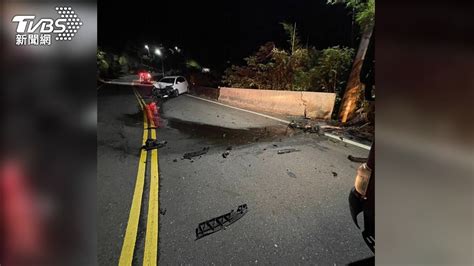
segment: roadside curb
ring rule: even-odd
[[[215,101],[199,97],[194,95],[187,94],[184,96],[186,96],[204,101],[213,103],[219,105],[238,110],[257,115],[270,119],[286,124],[290,124],[292,122],[282,119],[278,118],[268,115],[256,112],[225,104]],[[336,135],[329,133],[324,133],[324,136],[349,144],[353,145],[357,147],[362,148],[366,150],[370,150],[370,146],[365,144],[361,143]]]

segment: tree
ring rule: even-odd
[[[106,76],[109,68],[109,65],[106,59],[106,53],[99,48],[98,47],[96,55],[97,61],[97,65],[98,75],[102,77]]]
[[[344,85],[352,58],[354,53],[353,49],[345,47],[341,48],[339,46],[335,46],[323,50],[317,60],[317,64],[311,71],[311,85],[316,86],[320,91],[333,92],[339,97],[342,90],[342,86]]]
[[[256,53],[244,59],[247,65],[242,66],[232,66],[226,70],[223,79],[224,83],[234,87],[277,90],[306,90],[332,92],[337,93],[337,99],[340,99],[340,93],[347,77],[347,73],[354,53],[353,49],[336,46],[319,51],[312,47],[303,48],[300,44],[300,39],[294,25],[287,23],[280,23],[288,36],[288,41],[291,51],[277,48],[273,42],[268,42],[260,47]]]
[[[296,23],[294,23],[294,25],[287,22],[281,22],[283,23],[279,23],[283,26],[284,31],[286,32],[289,37],[289,39],[287,40],[290,46],[291,55],[293,55],[296,50],[301,48],[301,43],[300,38],[296,30]]]
[[[360,0],[329,0],[327,4],[332,4],[345,3],[347,7],[352,8],[356,14],[355,19],[360,28],[362,33],[358,50],[354,59],[351,71],[340,107],[338,117],[340,121],[344,123],[353,117],[357,108],[358,102],[360,101],[363,89],[359,78],[362,66],[368,47],[370,38],[372,34],[375,23],[375,0],[368,0],[364,1]]]

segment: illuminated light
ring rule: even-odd
[[[210,71],[210,69],[208,68],[202,68],[202,72],[205,73],[209,73]]]
[[[160,49],[156,48],[155,50],[155,54],[159,56],[162,56],[162,53]]]

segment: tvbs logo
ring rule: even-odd
[[[16,33],[17,31],[16,40],[16,45],[20,46],[21,45],[51,45],[51,41],[53,37],[57,41],[71,41],[83,24],[81,20],[71,7],[56,7],[56,10],[60,17],[55,19],[49,18],[40,18],[39,20],[33,15],[17,15],[12,18],[12,22],[17,24]]]

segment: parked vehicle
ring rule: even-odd
[[[158,90],[159,92],[154,94],[159,95],[167,95],[166,97],[172,96],[176,97],[181,94],[186,93],[187,93],[189,88],[189,84],[188,82],[184,77],[180,76],[167,76],[160,79],[158,82],[154,82],[153,85],[154,86],[153,90]]]

